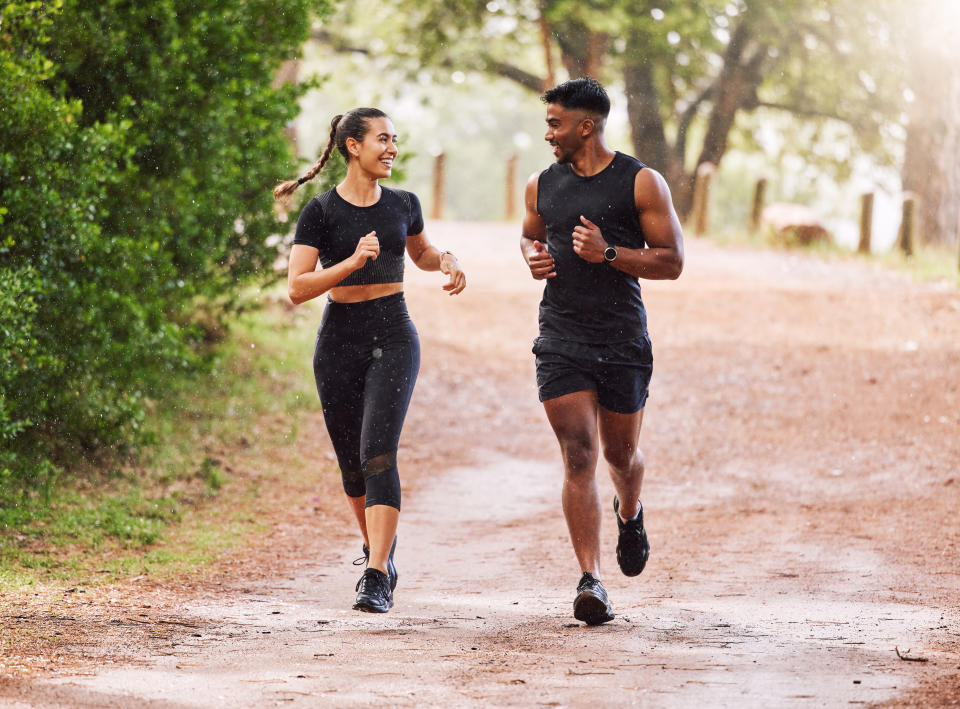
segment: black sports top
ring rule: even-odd
[[[611,163],[599,173],[586,177],[577,175],[568,163],[555,163],[541,173],[538,180],[537,211],[547,227],[547,250],[554,258],[556,276],[546,280],[539,313],[540,336],[586,343],[629,342],[646,335],[646,315],[638,279],[616,269],[606,262],[592,263],[585,261],[574,252],[572,234],[582,215],[599,227],[605,240],[611,245],[642,249],[645,245],[634,196],[635,176],[645,165],[632,157],[617,151]]]
[[[402,282],[403,278],[406,236],[422,233],[424,226],[419,199],[412,193],[381,186],[381,197],[375,204],[364,207],[355,206],[341,197],[334,188],[310,200],[303,208],[298,219],[294,242],[316,248],[319,252],[319,260],[323,268],[328,268],[344,260],[353,254],[360,238],[374,230],[379,241],[380,253],[376,260],[370,260],[336,285],[341,286]]]

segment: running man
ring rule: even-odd
[[[582,572],[574,603],[574,618],[593,626],[615,618],[599,573],[601,506],[595,481],[599,450],[608,464],[616,495],[613,501],[619,532],[616,559],[627,577],[642,573],[650,548],[644,528],[640,495],[645,463],[638,442],[652,368],[652,353],[638,279],[677,279],[683,268],[682,231],[663,176],[628,155],[610,150],[604,139],[604,126],[611,105],[607,93],[596,80],[578,77],[549,90],[541,98],[547,104],[545,140],[553,147],[556,163],[530,178],[526,186],[521,251],[534,279],[546,281],[539,311],[539,336],[534,343],[539,397],[559,443],[565,470],[562,504],[574,550]]]

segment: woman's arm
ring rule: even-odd
[[[443,285],[443,289],[448,291],[451,296],[463,291],[466,285],[465,276],[455,255],[448,251],[441,251],[430,243],[424,232],[415,235],[407,237],[406,246],[408,254],[416,266],[422,270],[429,271],[440,271],[450,276],[448,282]]]
[[[317,297],[334,287],[350,274],[361,267],[371,258],[375,260],[379,253],[379,243],[375,232],[371,232],[360,239],[354,253],[346,259],[328,268],[317,271],[316,266],[319,259],[319,251],[314,247],[303,244],[294,244],[291,252],[288,269],[288,294],[293,304],[299,304]]]

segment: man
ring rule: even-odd
[[[682,232],[667,185],[661,175],[631,157],[611,150],[604,140],[604,125],[611,105],[604,88],[592,78],[578,78],[548,90],[541,98],[547,104],[545,140],[552,146],[557,163],[530,178],[526,186],[521,251],[534,279],[546,281],[539,313],[540,336],[534,342],[539,397],[559,443],[565,470],[562,503],[575,554],[583,572],[574,602],[574,617],[593,626],[614,618],[599,572],[601,508],[596,485],[596,466],[601,449],[617,493],[613,501],[619,532],[616,558],[626,576],[640,575],[650,554],[639,497],[645,467],[638,441],[652,368],[652,355],[638,279],[676,279],[683,268]]]

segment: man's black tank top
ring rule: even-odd
[[[380,254],[376,260],[370,259],[365,265],[342,280],[337,286],[403,282],[406,236],[422,233],[424,226],[419,200],[413,193],[381,186],[381,197],[375,204],[363,208],[345,201],[334,188],[310,200],[304,207],[299,217],[293,244],[304,244],[318,249],[321,267],[327,268],[346,259],[354,253],[359,239],[374,230],[380,244]]]
[[[578,176],[569,164],[556,163],[542,172],[538,180],[537,211],[546,225],[548,250],[555,260],[556,277],[546,280],[539,313],[540,336],[593,344],[633,341],[646,335],[646,316],[638,280],[605,262],[596,264],[581,259],[573,250],[572,234],[582,215],[598,226],[605,240],[612,245],[634,249],[646,246],[634,197],[635,176],[645,165],[632,157],[617,151],[611,163],[599,173],[588,177]]]

